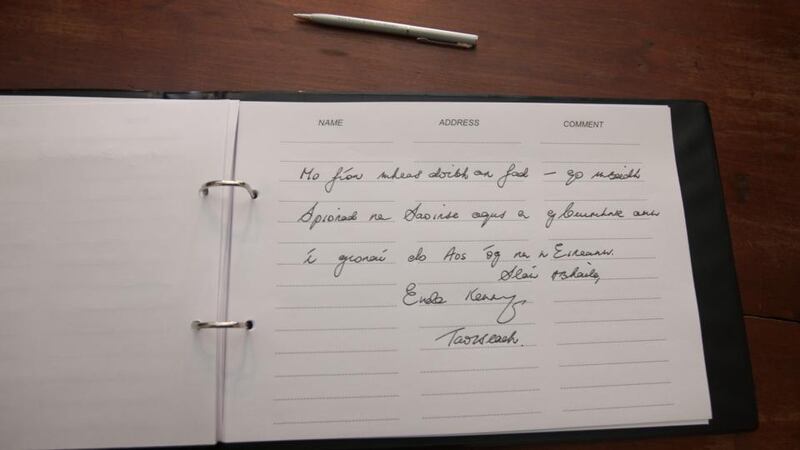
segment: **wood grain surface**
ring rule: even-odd
[[[711,109],[719,160],[757,386],[761,427],[757,432],[733,435],[541,446],[535,448],[800,448],[800,241],[800,6],[794,1],[482,1],[231,1],[107,0],[43,1],[1,0],[0,5],[0,89],[63,88],[156,90],[160,91],[227,90],[405,93],[452,93],[705,100]],[[327,12],[417,24],[480,34],[479,46],[473,51],[421,44],[412,40],[315,26],[292,19],[292,12]]]

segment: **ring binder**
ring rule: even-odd
[[[211,187],[229,186],[236,187],[240,187],[246,190],[249,194],[252,200],[258,198],[258,191],[254,189],[247,183],[243,181],[235,180],[213,180],[207,182],[203,184],[199,190],[200,195],[204,197],[208,195],[209,189]]]
[[[724,203],[715,160],[713,134],[706,104],[686,101],[622,100],[619,104],[628,104],[631,108],[638,108],[636,105],[664,105],[670,107],[667,116],[671,120],[672,134],[664,133],[674,139],[675,164],[677,165],[679,188],[683,189],[684,215],[675,215],[686,220],[691,267],[703,269],[695,272],[695,292],[697,297],[703,351],[699,354],[702,359],[705,355],[705,367],[712,408],[712,418],[706,425],[702,420],[682,422],[648,422],[645,411],[667,409],[676,411],[684,407],[675,398],[678,389],[683,390],[671,376],[672,370],[688,371],[684,366],[668,359],[658,359],[658,349],[668,344],[657,343],[673,329],[670,325],[672,317],[657,313],[664,302],[649,302],[657,297],[622,299],[621,300],[642,300],[652,306],[652,316],[647,308],[647,315],[636,316],[626,310],[612,306],[608,310],[610,314],[599,318],[604,320],[594,322],[612,322],[629,320],[661,320],[665,325],[656,327],[637,327],[624,329],[633,334],[636,330],[649,330],[655,333],[636,343],[633,339],[618,340],[617,334],[611,337],[614,341],[600,341],[600,331],[591,340],[569,338],[569,342],[557,342],[554,337],[548,346],[556,351],[558,346],[565,346],[564,351],[574,351],[575,359],[536,356],[540,361],[535,362],[536,365],[514,365],[514,367],[490,367],[466,354],[472,352],[449,352],[447,365],[431,367],[425,361],[415,361],[416,359],[427,360],[429,358],[405,358],[400,366],[392,365],[394,362],[388,358],[387,366],[370,354],[391,354],[392,352],[406,352],[415,348],[403,344],[393,345],[408,337],[404,333],[398,333],[396,340],[375,341],[373,346],[369,340],[358,343],[348,338],[352,346],[337,345],[346,343],[337,335],[318,334],[330,331],[384,329],[385,322],[352,322],[339,324],[335,328],[327,324],[341,317],[314,312],[313,316],[296,318],[299,320],[292,323],[285,321],[275,328],[257,315],[254,318],[260,321],[260,331],[258,333],[249,333],[254,328],[254,321],[221,321],[203,322],[189,318],[193,313],[173,323],[177,330],[163,330],[166,332],[179,331],[173,334],[163,333],[156,336],[129,333],[108,334],[104,340],[79,339],[80,336],[56,336],[57,339],[49,341],[44,353],[41,339],[31,340],[25,329],[13,330],[9,338],[4,334],[4,343],[7,348],[18,349],[25,358],[18,358],[22,364],[13,364],[10,377],[0,377],[0,390],[13,394],[6,403],[0,398],[0,404],[34,405],[35,408],[1,408],[5,421],[0,421],[0,448],[39,447],[53,446],[54,439],[58,439],[58,445],[64,447],[155,445],[199,443],[201,434],[206,436],[202,442],[214,444],[214,437],[228,443],[217,443],[223,447],[247,446],[248,444],[238,444],[239,441],[257,441],[259,439],[276,440],[273,445],[306,445],[308,442],[316,442],[321,446],[359,445],[362,446],[459,444],[459,443],[491,444],[494,439],[497,444],[521,443],[526,441],[552,442],[558,439],[587,440],[596,438],[627,438],[644,436],[741,431],[755,428],[758,419],[740,305],[724,210]],[[185,254],[186,261],[209,261],[208,255],[219,264],[198,264],[199,268],[207,270],[203,272],[193,272],[195,278],[180,278],[186,282],[169,284],[181,288],[181,297],[174,298],[179,301],[182,298],[204,299],[211,307],[213,303],[218,303],[221,293],[234,299],[236,310],[253,309],[251,302],[269,294],[272,280],[266,279],[266,284],[258,284],[255,278],[247,277],[250,268],[271,267],[278,262],[277,257],[253,245],[249,240],[231,237],[227,222],[224,237],[231,245],[219,246],[220,237],[219,230],[209,226],[209,233],[191,235],[186,240],[170,242],[169,250]],[[110,344],[129,347],[143,339],[153,338],[145,343],[158,342],[167,346],[162,350],[154,349],[154,353],[137,352],[137,354],[109,365],[106,360],[94,358],[93,370],[84,371],[87,375],[76,378],[67,366],[53,365],[50,376],[53,380],[90,380],[86,377],[96,372],[102,375],[105,368],[115,369],[110,374],[121,373],[118,369],[135,368],[130,377],[112,377],[115,384],[108,389],[109,395],[97,397],[102,402],[89,403],[79,401],[87,395],[84,392],[96,397],[97,392],[91,390],[91,383],[72,383],[63,393],[58,390],[33,390],[25,388],[26,376],[41,358],[61,355],[63,348],[68,348],[71,355],[96,355]],[[490,95],[482,97],[419,96],[370,96],[370,95],[348,95],[348,96],[326,95],[325,94],[220,94],[221,98],[239,98],[253,101],[270,101],[275,113],[281,113],[282,102],[292,102],[292,109],[301,102],[329,102],[331,106],[346,102],[438,102],[449,110],[449,106],[456,106],[458,101],[485,102],[494,109],[494,105],[501,105],[506,102],[560,103],[565,108],[578,107],[584,103],[609,103],[610,100],[593,101],[586,99],[572,99],[572,100],[547,99],[547,98],[507,98]],[[340,375],[398,375],[398,385],[414,383],[418,378],[424,378],[425,381],[437,378],[415,402],[422,406],[416,410],[403,409],[395,415],[394,401],[366,402],[353,402],[353,398],[397,398],[400,389],[370,390],[370,384],[364,383],[364,391],[354,388],[343,396],[308,397],[319,394],[303,391],[296,378],[310,375],[316,376],[314,387],[318,393],[324,392],[329,386],[335,390],[339,385]],[[571,427],[553,429],[540,433],[535,428],[538,420],[524,421],[519,427],[508,424],[505,427],[489,420],[476,420],[476,417],[523,417],[542,413],[544,418],[549,409],[556,414],[556,422],[560,416],[575,417],[574,422],[563,422]],[[159,408],[157,402],[136,402],[134,410],[129,403],[127,395],[115,395],[131,386],[131,379],[154,392],[163,393],[165,400],[187,406],[178,415],[168,408]],[[247,358],[244,368],[277,366],[280,360],[291,359],[294,363],[299,357],[303,363],[309,362],[303,370],[288,370],[277,376],[265,376],[253,370],[240,370],[243,366],[240,364],[228,364],[225,369],[225,354],[244,355]],[[142,260],[134,245],[130,247],[132,251],[121,254],[134,264],[125,280],[115,282],[130,283],[126,280],[134,280],[136,283],[151,283],[154,280],[163,281],[150,262]],[[446,348],[442,337],[436,338],[441,343],[441,350],[468,348],[489,353],[489,346],[483,347],[484,342],[477,343],[471,334],[463,334],[462,331],[469,331],[474,325],[456,329],[457,324],[444,336],[451,335]],[[32,109],[30,117],[25,110],[25,120],[38,126],[29,128],[34,131],[29,135],[3,135],[1,141],[27,136],[24,146],[38,146],[37,130],[42,127],[38,118],[45,113],[47,118],[46,124],[56,123],[55,120],[61,121],[61,112],[52,111],[53,121],[49,107],[38,112]],[[494,373],[488,372],[483,380],[475,375],[478,371],[515,369],[514,373],[509,373],[509,379],[519,380],[520,384],[513,386],[514,397],[522,397],[516,404],[509,401],[508,390],[499,391],[491,388]],[[553,375],[559,372],[578,378],[585,377],[591,385],[572,381],[561,384],[546,383],[543,386],[523,385],[526,382],[535,383],[537,371],[528,376],[529,370],[538,370],[540,366],[551,366]],[[627,364],[636,364],[639,367],[654,364],[652,369],[643,369],[642,374],[653,373],[653,378],[642,380],[641,384],[633,384],[637,379],[619,379],[605,367],[620,367],[623,370]],[[593,425],[592,417],[609,417],[613,411],[636,411],[635,422],[624,419],[612,422],[611,429],[584,431],[584,426]],[[650,389],[647,385],[667,392],[665,403],[643,403],[638,401],[639,398],[649,400],[644,394],[637,394],[637,402],[621,403],[624,393],[637,393]],[[171,345],[191,338],[217,338],[217,353],[210,354],[210,348],[203,348],[209,351],[199,351],[184,352],[184,345]],[[179,171],[187,161],[200,161],[198,152],[178,153],[174,159],[176,166],[163,171],[163,176],[182,176],[190,179],[192,171]],[[465,376],[471,377],[470,391],[451,392],[447,380],[433,373],[473,373]],[[475,409],[462,410],[457,403],[439,400],[452,394],[489,394],[480,396],[483,401]],[[125,126],[115,130],[114,136],[127,139],[133,135],[142,139],[151,135],[143,134],[152,128],[150,122],[141,122],[142,128],[131,128],[126,118],[130,116],[120,113]],[[160,229],[142,229],[142,234],[128,235],[130,227],[119,228],[121,231],[114,236],[127,237],[119,243],[142,242],[141,239],[147,239],[147,242],[157,242]],[[367,361],[369,372],[338,371],[336,355],[358,355],[360,353],[364,359],[348,356],[352,365],[352,361]],[[238,272],[235,282],[229,282],[226,278],[204,288],[210,291],[193,290],[196,280],[207,280],[209,277],[219,276],[219,265],[225,264],[224,272]],[[258,165],[252,149],[237,148],[238,154],[233,158],[236,167],[250,167],[254,170],[259,167],[270,167],[269,165]],[[244,187],[254,200],[258,195],[247,183],[233,180],[210,181],[199,188],[203,197],[208,195],[208,189],[216,186]],[[71,277],[67,280],[72,285],[93,288],[96,278],[102,279],[106,272],[99,266],[84,276]],[[243,259],[239,266],[244,269],[236,271],[230,269],[224,259],[230,259],[232,252],[252,252],[253,259],[246,262]],[[41,295],[26,302],[27,307],[34,312],[52,304],[52,299],[59,299],[54,295]],[[495,352],[506,353],[510,355],[498,357],[497,361],[512,361],[506,358],[530,358],[530,353],[516,356],[512,352],[524,352],[525,346],[509,346],[508,349],[497,346]],[[108,309],[104,316],[99,316],[105,319],[135,321],[136,315],[127,314],[123,308]],[[92,168],[94,154],[105,151],[103,145],[97,148],[85,147],[92,150],[83,154],[76,168]],[[219,334],[213,331],[200,334],[199,330],[216,328],[243,328],[243,337],[238,332],[232,332],[245,339],[224,339],[226,333]],[[629,359],[620,358],[626,347],[637,347],[641,342],[647,355],[646,361],[637,357]],[[160,311],[183,311],[183,303],[169,302],[170,296],[164,296],[163,304],[159,304],[154,315],[157,317]],[[555,401],[549,402],[548,408],[539,408],[545,411],[532,411],[527,397],[540,398],[542,394]],[[398,421],[404,418],[417,416],[418,421],[436,424],[436,429],[410,426],[407,429]],[[144,204],[153,208],[136,210],[136,217],[150,218],[162,211],[160,205],[150,205],[151,201]],[[153,424],[152,426],[144,426],[133,437],[127,424],[131,422],[114,420],[121,413],[139,425]],[[230,202],[227,193],[217,200],[226,208],[225,213],[240,214],[236,208],[243,205]],[[293,284],[284,286],[322,287],[324,284],[304,284],[310,278],[286,277],[286,281]],[[279,334],[276,331],[314,331],[315,340],[305,339],[301,343],[296,334]],[[620,300],[599,297],[562,297],[556,302]],[[400,327],[388,327],[388,328],[423,326],[422,317],[419,320],[410,315],[399,322]],[[361,284],[353,284],[353,286],[384,285],[384,281],[393,281],[393,279],[378,279],[377,277],[367,277]],[[207,406],[214,402],[207,402],[211,397],[225,398],[225,412],[220,401],[215,416]],[[428,342],[429,347],[419,347],[419,350],[438,350],[431,342],[441,332],[431,328],[431,331],[424,331],[431,338]],[[260,336],[266,341],[277,342],[280,353],[251,340]],[[200,253],[185,251],[186,246],[209,248],[206,258],[195,258]],[[218,153],[215,139],[206,156],[217,162],[224,156]],[[569,395],[576,401],[568,406],[571,409],[559,409],[556,401]],[[501,327],[498,338],[513,341],[519,337],[527,337],[521,328],[519,333],[503,335]],[[43,138],[50,139],[61,135],[61,126],[49,128]],[[193,389],[175,389],[174,385],[160,383],[185,380]],[[327,148],[304,154],[309,158],[327,158]],[[160,377],[164,365],[174,366],[176,377]],[[87,116],[90,120],[79,120],[91,124],[95,122],[93,114],[109,114],[102,105],[97,105],[98,111]],[[52,161],[39,161],[36,173],[50,171]],[[587,393],[599,392],[597,389],[610,389],[604,392],[614,393],[613,399],[609,395],[581,395],[585,389],[592,388]],[[388,134],[382,136],[399,139],[413,139],[414,135],[407,135],[398,129],[397,134]],[[326,403],[335,406],[325,410],[317,408],[319,402],[302,400],[328,399]],[[569,146],[607,144],[616,145],[610,141],[569,143]],[[62,311],[65,314],[80,318],[81,307]],[[88,130],[81,140],[74,144],[84,146],[93,135]],[[369,238],[395,239],[394,234],[371,234]],[[67,118],[77,112],[54,104]],[[219,126],[227,130],[229,122],[220,111]],[[251,132],[247,125],[236,132],[249,136],[239,142],[247,142]],[[92,209],[91,199],[85,195],[81,199],[80,205]],[[109,419],[85,422],[86,413]],[[270,182],[279,183],[280,172],[268,173]],[[447,147],[444,150],[432,150],[430,158],[448,154]],[[266,161],[279,162],[282,154],[270,155],[268,158],[262,153]],[[14,239],[27,239],[25,233],[16,233],[12,227],[12,244]],[[192,331],[181,329],[180,321],[189,319]],[[265,216],[253,216],[253,221],[263,217],[274,220],[271,211],[261,211]],[[471,277],[460,278],[481,284],[480,279],[491,280],[496,278]],[[63,246],[54,250],[57,258],[66,258]],[[424,402],[431,402],[437,409],[435,412],[426,412]],[[165,418],[171,424],[168,437],[162,431]],[[537,323],[558,320],[554,317],[536,317]],[[75,430],[69,436],[58,436],[59,429]],[[631,153],[642,156],[640,163],[644,166],[648,151]],[[260,123],[259,116],[247,116],[248,123]],[[195,104],[199,113],[207,101],[197,100]],[[51,257],[50,252],[34,255],[37,260]],[[69,133],[73,122],[64,119],[64,127]],[[284,398],[274,398],[272,392],[287,392]],[[540,205],[538,197],[525,196],[525,199]],[[482,115],[484,109],[470,106],[470,110]],[[600,399],[610,403],[592,405],[587,403]],[[373,111],[365,105],[360,108],[365,115]],[[242,422],[242,417],[252,418],[260,423],[254,425],[249,420]],[[27,211],[31,205],[19,202],[19,207]],[[194,149],[195,145],[174,146],[174,148]],[[197,220],[190,210],[184,219]],[[371,404],[377,405],[375,414],[366,408]],[[193,135],[197,127],[182,127]],[[457,238],[457,233],[447,230],[451,240]],[[203,97],[204,94],[187,93],[187,97]],[[460,338],[465,346],[450,345]],[[425,377],[416,377],[415,372],[425,370]],[[617,329],[616,324],[607,328],[612,335]],[[259,396],[267,401],[250,402],[251,399]],[[522,327],[525,322],[518,321],[510,324],[509,327],[516,327],[515,323]],[[587,322],[585,320],[558,322],[567,325],[569,323]],[[385,422],[387,427],[373,427],[372,424]],[[602,254],[605,247],[595,248],[596,255]],[[163,114],[180,112],[168,107]],[[416,232],[415,239],[426,239],[422,233]],[[409,161],[418,157],[418,153],[409,153]],[[491,144],[492,141],[470,141],[471,143]],[[266,189],[262,183],[249,177],[247,178],[258,183],[258,187]],[[229,117],[237,112],[225,107]],[[47,288],[54,291],[61,286],[54,284]],[[571,152],[571,159],[577,159],[579,153]],[[388,194],[383,198],[404,198],[389,196],[393,191],[387,190]],[[636,253],[632,258],[641,258],[645,253]],[[58,180],[53,180],[53,188],[59,188]],[[459,363],[459,355],[464,354],[464,363]],[[201,366],[195,363],[202,360],[202,370],[193,370]],[[614,236],[626,236],[624,229]],[[482,382],[489,386],[489,390],[482,390]],[[531,158],[530,164],[538,164],[538,159]],[[460,324],[469,324],[465,315]],[[673,418],[691,417],[682,413]],[[235,285],[248,290],[232,290]],[[10,429],[6,422],[11,422],[11,433],[2,431]],[[600,240],[617,238],[607,236],[599,237]],[[375,110],[385,107],[381,104],[375,104]],[[92,433],[92,426],[103,433]],[[16,131],[16,128],[28,129],[28,127],[12,127],[10,131]],[[528,233],[536,233],[535,229],[528,227]],[[120,217],[115,211],[108,210],[108,213]],[[410,116],[417,108],[408,108]],[[232,388],[226,380],[235,380]],[[0,152],[0,162],[7,156]],[[168,358],[153,358],[154,356],[167,355]],[[612,169],[606,172],[607,177],[614,173]],[[628,154],[621,148],[618,151],[622,155]],[[618,310],[623,316],[611,315]],[[626,247],[620,247],[618,258]],[[213,342],[213,339],[203,340],[205,344]],[[321,441],[320,439],[337,439],[336,441]],[[472,135],[471,139],[480,138],[481,135]],[[209,313],[205,318],[217,318]],[[570,324],[564,330],[571,329],[577,335]],[[284,357],[284,355],[313,355]],[[384,436],[404,436],[402,438],[384,437]],[[312,110],[317,110],[317,106],[309,105]],[[459,281],[459,278],[450,278],[449,281]],[[124,154],[120,161],[128,161]],[[346,293],[334,297],[345,298]],[[208,375],[216,371],[216,378]],[[314,282],[315,274],[308,275]],[[674,144],[665,144],[667,150]],[[190,181],[188,188],[198,180]],[[293,320],[290,314],[283,318]],[[574,246],[578,253],[582,247]],[[600,349],[608,345],[609,351]],[[282,402],[269,401],[269,397]],[[639,246],[630,246],[631,249],[639,249]],[[445,378],[461,375],[444,375]],[[674,383],[673,387],[666,388],[666,385]],[[43,273],[44,276],[51,276],[50,272]],[[159,115],[154,119],[165,120]],[[164,94],[165,97],[172,98],[171,94]],[[675,332],[683,332],[680,326]],[[14,424],[26,424],[23,428]],[[508,172],[507,180],[514,171]],[[274,307],[275,303],[269,303],[267,306]],[[562,164],[555,161],[547,164]],[[695,399],[701,399],[702,395],[695,396]],[[271,110],[263,114],[274,114]],[[424,413],[437,415],[422,416]],[[650,206],[649,199],[644,206]],[[660,247],[653,247],[655,253]],[[98,296],[98,302],[105,299]],[[477,314],[479,320],[484,314]],[[620,336],[621,339],[634,336]],[[196,372],[198,377],[190,378]],[[331,381],[326,387],[324,381]],[[0,163],[0,173],[4,172]],[[113,178],[108,185],[113,186]],[[276,191],[276,199],[281,193]],[[158,275],[159,278],[153,278],[151,275]],[[536,351],[545,350],[542,346]],[[143,423],[139,418],[146,417]],[[440,141],[454,143],[459,141]],[[461,423],[466,425],[447,425]],[[438,103],[429,103],[430,107]],[[627,106],[618,109],[627,110]],[[556,129],[560,123],[552,126]],[[456,139],[461,135],[452,135]],[[306,140],[312,136],[303,136]],[[505,164],[502,160],[496,164]],[[296,241],[278,241],[286,243]],[[584,325],[574,328],[586,328]],[[661,253],[658,253],[658,258],[662,258]],[[609,384],[602,377],[609,379]],[[677,198],[677,203],[680,203],[680,197]],[[261,203],[269,199],[261,199]],[[294,233],[294,229],[286,231]],[[692,304],[690,310],[695,311]],[[631,374],[631,378],[639,374]],[[570,393],[562,389],[570,389]],[[391,119],[391,113],[386,116]],[[106,127],[101,128],[106,133]],[[636,150],[634,145],[630,150]],[[459,197],[449,197],[458,200]],[[637,114],[645,115],[640,111]],[[498,141],[498,142],[510,142],[510,141]],[[333,355],[333,356],[322,356],[322,355]]]
[[[240,328],[248,330],[252,329],[255,323],[251,320],[241,321],[200,321],[196,320],[191,322],[191,328],[195,330],[208,329],[217,329]]]

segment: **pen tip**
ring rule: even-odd
[[[302,20],[310,20],[310,14],[306,14],[297,13],[293,14],[294,17],[299,19]]]

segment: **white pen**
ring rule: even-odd
[[[466,48],[473,48],[476,44],[478,39],[477,35],[396,23],[360,18],[328,14],[312,13],[314,14],[294,14],[294,17],[312,22],[330,26],[346,28],[404,36],[413,37],[422,42],[456,46]]]

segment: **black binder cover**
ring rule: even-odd
[[[758,423],[756,403],[743,318],[710,117],[707,105],[701,101],[531,97],[470,95],[342,94],[247,92],[173,92],[62,90],[40,90],[36,91],[3,91],[3,95],[32,95],[188,99],[235,99],[245,101],[324,102],[432,102],[517,102],[630,104],[665,105],[670,107],[676,159],[683,202],[699,315],[712,410],[712,418],[708,425],[700,425],[596,430],[432,437],[341,439],[306,441],[247,443],[221,443],[216,446],[227,449],[282,448],[307,448],[398,447],[467,444],[474,445],[502,445],[541,442],[585,441],[604,439],[624,439],[675,435],[725,433],[754,430]]]

